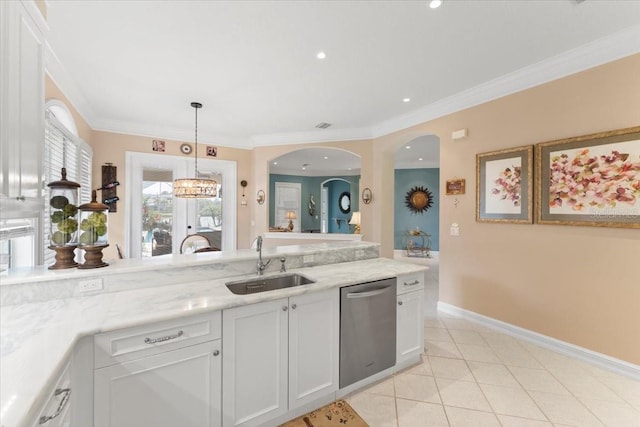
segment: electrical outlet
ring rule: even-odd
[[[78,286],[78,292],[88,292],[102,290],[103,288],[103,282],[102,278],[96,278],[94,279],[80,280]]]
[[[308,254],[310,255],[303,255],[303,264],[313,263],[314,261],[314,255],[312,254]]]
[[[457,223],[452,223],[451,227],[450,228],[450,235],[452,236],[456,236],[456,237],[460,235],[460,231],[459,226]]]

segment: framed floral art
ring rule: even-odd
[[[533,174],[533,145],[514,148],[480,154],[476,154],[476,221],[483,222],[533,223],[533,202],[532,198]]]
[[[640,126],[624,129],[542,143],[536,145],[537,207],[536,222],[542,224],[560,224],[586,226],[640,228]]]

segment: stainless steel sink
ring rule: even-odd
[[[249,279],[227,282],[226,285],[231,292],[235,294],[242,295],[257,293],[292,287],[315,283],[315,281],[301,274],[292,273],[288,274],[265,277],[257,277]]]

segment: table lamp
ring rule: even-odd
[[[295,219],[296,219],[295,211],[287,211],[286,215],[286,219],[290,220],[289,221],[289,226],[288,226],[290,231],[293,231],[294,226],[293,221]]]
[[[349,222],[350,225],[355,225],[354,230],[354,234],[360,234],[360,230],[361,216],[360,211],[354,211]]]

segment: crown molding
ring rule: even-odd
[[[484,103],[589,69],[640,52],[640,24],[570,50],[472,88],[441,100],[407,114],[393,118],[372,126],[373,137],[379,137]]]

